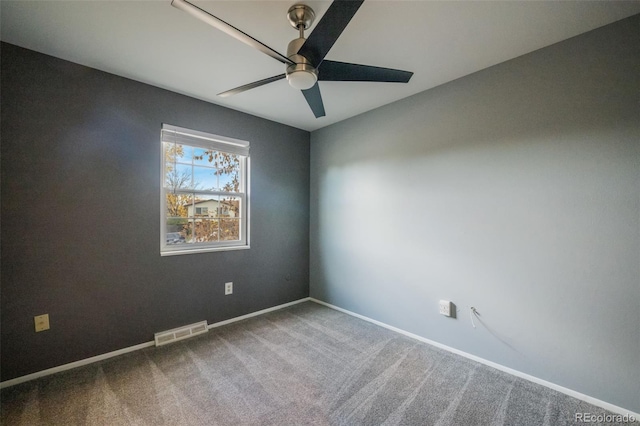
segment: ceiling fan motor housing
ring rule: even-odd
[[[316,68],[303,56],[297,53],[307,39],[304,38],[298,38],[291,41],[288,46],[287,53],[287,57],[295,64],[287,65],[286,70],[286,76],[288,81],[291,86],[297,89],[304,90],[311,88],[317,82],[318,74]]]

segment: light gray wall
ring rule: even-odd
[[[155,332],[203,320],[220,321],[308,296],[309,220],[309,133],[7,44],[2,44],[2,123],[2,244],[1,335],[3,381],[22,375],[152,340]],[[251,250],[160,257],[160,127],[164,123],[251,141]],[[33,316],[50,313],[51,330],[35,334]],[[234,295],[224,297],[224,282],[234,281]]]
[[[640,413],[640,70],[639,15],[515,59],[311,134],[311,296],[497,363]],[[449,299],[459,307],[457,320],[438,315],[438,299]],[[470,306],[478,308],[482,321],[475,330],[470,321]]]

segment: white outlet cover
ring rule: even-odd
[[[451,301],[441,300],[439,302],[439,313],[446,316],[451,316]]]

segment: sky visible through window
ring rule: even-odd
[[[223,161],[220,153],[202,148],[186,146],[187,145],[177,145],[175,151],[176,151],[175,158],[168,156],[167,161],[174,164],[167,164],[167,170],[175,171],[176,176],[180,177],[180,188],[189,189],[234,192],[234,179],[239,175],[239,162],[231,167],[223,167]],[[229,155],[232,162],[237,159],[235,155]]]

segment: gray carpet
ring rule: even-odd
[[[575,425],[574,412],[608,414],[604,410],[542,387],[314,303],[308,302],[212,330],[204,335],[158,348],[149,348],[5,389],[1,393],[2,425],[369,425]]]

